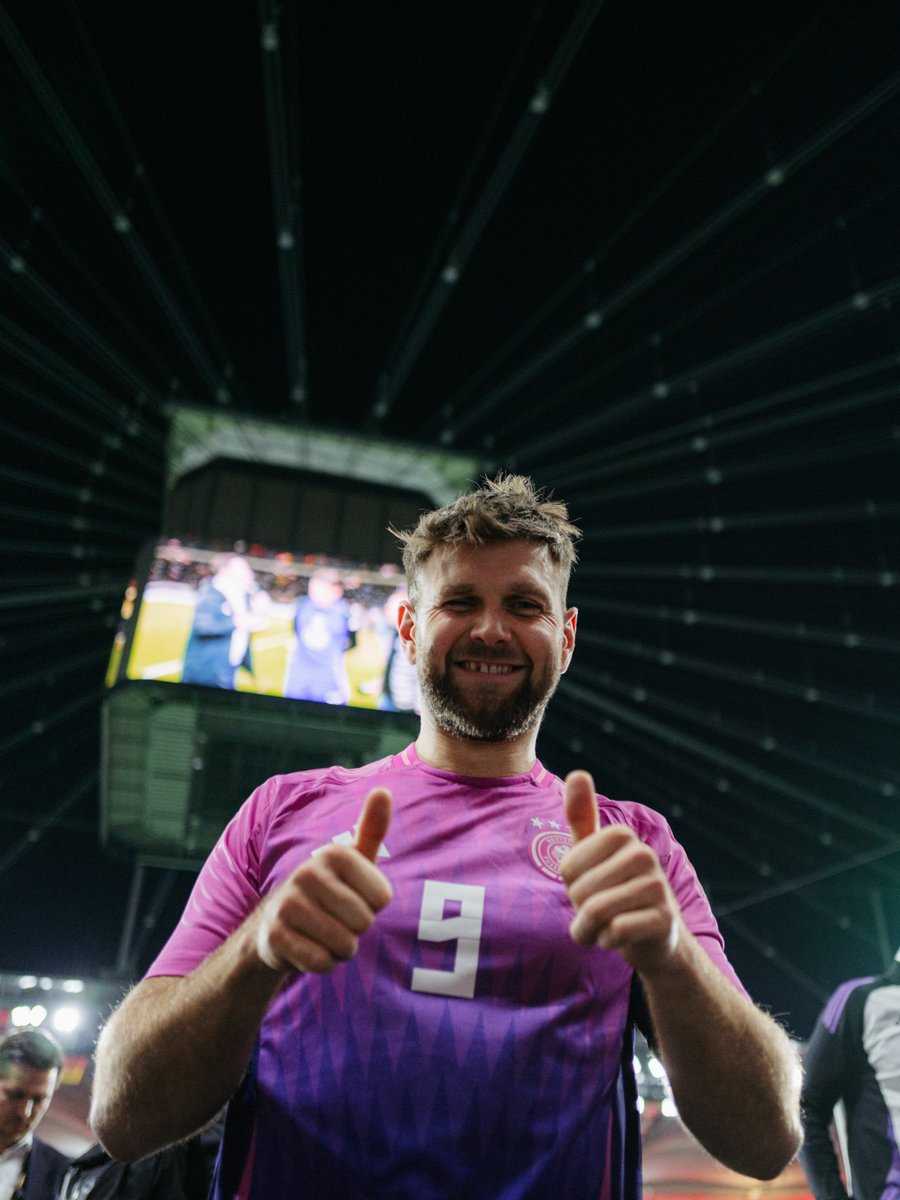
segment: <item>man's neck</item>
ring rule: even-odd
[[[453,737],[431,723],[423,714],[422,725],[416,743],[416,754],[425,763],[457,774],[485,778],[498,778],[526,774],[536,762],[536,730],[513,740],[500,742],[484,742]]]

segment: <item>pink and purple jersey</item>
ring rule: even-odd
[[[626,1200],[639,1195],[639,1129],[631,1062],[631,971],[618,954],[576,945],[567,933],[574,914],[557,867],[571,840],[564,814],[562,782],[537,763],[526,775],[491,780],[460,776],[426,765],[412,748],[360,769],[333,768],[274,777],[255,791],[226,829],[197,880],[181,922],[148,974],[186,975],[217,947],[300,862],[331,842],[352,844],[356,822],[370,788],[383,785],[393,792],[393,819],[378,858],[395,896],[360,942],[359,954],[327,975],[297,975],[280,991],[265,1015],[246,1081],[231,1102],[213,1192],[216,1200],[302,1198],[520,1200],[558,1195],[570,1200]],[[662,817],[643,806],[599,799],[602,824],[626,823],[658,853],[690,930],[723,973],[740,987],[726,959],[717,927],[691,865]]]

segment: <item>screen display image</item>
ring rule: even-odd
[[[109,686],[126,679],[163,681],[389,711],[418,711],[415,671],[402,655],[396,630],[397,609],[406,595],[404,575],[395,564],[366,565],[343,562],[317,554],[268,551],[265,547],[239,545],[230,550],[184,544],[169,538],[148,549],[126,595],[107,680]]]

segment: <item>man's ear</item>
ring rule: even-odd
[[[571,607],[565,612],[562,632],[563,640],[560,669],[561,673],[565,673],[571,661],[574,651],[578,611],[576,607]]]
[[[397,623],[401,646],[405,657],[411,664],[415,664],[416,660],[415,627],[415,611],[409,599],[400,602],[398,610]]]

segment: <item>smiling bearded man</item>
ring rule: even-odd
[[[200,874],[183,920],[141,984],[128,995],[100,1038],[93,1096],[94,1127],[112,1154],[134,1160],[191,1134],[231,1096],[212,1200],[395,1200],[399,1195],[424,1200],[633,1200],[640,1195],[640,1130],[632,1042],[635,1021],[660,1050],[682,1118],[709,1151],[741,1173],[771,1179],[792,1156],[799,1140],[799,1065],[785,1033],[749,1001],[724,954],[720,935],[695,873],[664,819],[648,808],[599,796],[585,770],[559,779],[535,757],[541,715],[575,648],[577,612],[565,599],[578,533],[562,503],[543,497],[525,477],[500,475],[401,533],[409,599],[398,602],[398,645],[422,678],[421,726],[415,743],[372,764],[318,768],[275,776],[257,789],[229,824]]]
[[[447,735],[465,740],[504,743],[537,729],[568,661],[566,628],[575,624],[574,610],[564,611],[559,597],[558,568],[541,544],[508,541],[480,547],[474,552],[467,546],[440,547],[421,567],[417,579],[415,609],[409,613],[408,626],[413,629],[412,652],[418,667],[424,712]]]

